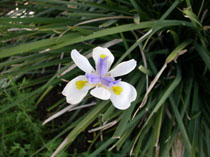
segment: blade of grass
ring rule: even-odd
[[[172,96],[173,95],[169,96],[169,100],[175,116],[177,122],[182,134],[183,140],[184,138],[184,143],[186,144],[188,152],[190,153],[191,151],[192,146],[191,145],[190,141],[185,128],[184,124],[183,124],[181,116],[177,108],[173,98]]]
[[[194,42],[194,44],[195,48],[202,59],[206,65],[209,70],[210,70],[210,58],[209,51],[204,49],[203,47],[196,42]]]
[[[85,130],[87,126],[93,122],[97,117],[100,112],[102,111],[105,106],[109,101],[105,101],[103,102],[98,105],[93,109],[89,112],[85,119],[84,119],[79,123],[77,125],[67,136],[65,139],[59,146],[56,150],[51,156],[52,157],[54,157],[60,152],[68,145],[72,143],[77,136],[84,130]]]

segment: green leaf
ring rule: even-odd
[[[194,44],[195,48],[202,59],[206,65],[209,70],[210,70],[210,56],[209,51],[205,49],[200,45],[196,42],[194,42]]]
[[[103,102],[99,104],[86,115],[86,118],[85,118],[79,123],[77,125],[67,136],[63,142],[61,144],[56,150],[53,154],[52,156],[56,156],[59,152],[63,150],[67,145],[71,144],[78,135],[87,128],[87,126],[91,124],[97,117],[98,115],[102,110],[108,102],[109,101],[103,101]]]

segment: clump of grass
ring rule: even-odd
[[[90,146],[86,150],[89,156],[95,156],[101,153],[107,153],[107,151],[116,150],[125,155],[144,156],[166,156],[178,153],[187,156],[210,156],[209,117],[210,111],[208,106],[209,84],[208,76],[210,68],[209,44],[209,14],[208,10],[209,1],[180,0],[159,2],[150,0],[143,2],[133,0],[101,1],[96,0],[84,1],[34,0],[30,1],[0,1],[1,6],[4,7],[0,21],[1,32],[0,66],[1,72],[0,77],[1,95],[7,93],[7,97],[12,99],[1,99],[2,104],[11,104],[7,106],[2,105],[1,112],[7,115],[19,104],[23,103],[20,110],[28,111],[27,116],[32,119],[36,110],[46,101],[51,103],[45,110],[50,116],[67,106],[60,93],[67,80],[71,80],[81,72],[74,66],[69,54],[71,49],[83,50],[85,56],[90,57],[91,49],[99,45],[109,47],[117,59],[117,63],[130,58],[136,59],[141,67],[122,79],[136,86],[138,98],[127,111],[115,110],[109,101],[98,101],[94,107],[90,107],[85,113],[81,108],[69,114],[67,121],[57,120],[60,125],[57,126],[52,122],[42,127],[32,121],[28,125],[39,126],[31,129],[39,128],[36,132],[37,137],[43,138],[43,134],[37,131],[41,128],[51,127],[56,130],[51,141],[32,140],[32,145],[21,145],[17,142],[12,145],[13,153],[23,152],[33,145],[43,145],[36,150],[32,149],[33,155],[46,151],[50,154],[54,152],[54,148],[58,146],[57,153],[61,151],[65,154],[72,153],[71,147],[68,147],[68,151],[64,152],[67,147],[75,142],[80,134],[93,128],[102,128],[94,132],[91,139],[82,139],[89,142]],[[22,96],[18,96],[17,100],[13,99],[11,91],[13,83],[18,84],[26,76],[27,82],[18,85],[18,89],[29,90]],[[61,146],[55,141],[61,137],[65,139]],[[4,127],[8,126],[13,127],[14,123],[8,124],[7,120],[3,120]],[[80,105],[87,103],[95,99],[88,97]],[[34,111],[27,107],[27,103],[34,104]],[[113,122],[117,122],[109,128],[103,127]],[[52,91],[56,100],[50,101]],[[183,149],[178,149],[178,142],[182,145]],[[53,151],[49,148],[52,143]],[[10,119],[16,119],[14,115]],[[23,118],[25,114],[21,111]],[[45,130],[46,134],[50,130]]]
[[[18,86],[14,83],[11,83],[10,88],[9,90],[3,90],[1,93],[1,102],[2,102],[0,107],[1,115],[0,123],[1,125],[1,147],[0,156],[25,156],[29,154],[32,154],[37,149],[39,145],[43,145],[45,143],[43,139],[42,134],[41,124],[40,120],[35,118],[32,113],[35,113],[35,108],[33,104],[34,103],[34,99],[32,98],[28,101],[16,102],[20,99],[24,98],[26,94],[27,93],[31,91],[30,89],[23,90],[21,91],[19,90],[21,85],[26,82],[25,81],[21,83],[20,82]]]

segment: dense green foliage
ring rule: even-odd
[[[210,156],[210,136],[209,132],[210,124],[210,111],[209,104],[210,84],[209,80],[210,60],[209,44],[210,40],[210,14],[209,9],[210,1],[204,0],[200,1],[192,0],[166,0],[159,2],[155,0],[142,1],[134,0],[71,0],[67,1],[61,0],[1,0],[0,5],[0,108],[0,156],[50,156],[57,149],[59,156],[63,157],[71,155],[95,156],[99,154],[109,156],[118,156],[133,154],[137,156],[201,156]],[[94,63],[90,57],[92,49],[97,46],[109,47],[116,58],[116,64],[129,59],[134,58],[138,63],[138,67],[133,72],[121,78],[135,86],[138,93],[137,99],[128,110],[122,111],[115,109],[110,101],[100,101],[89,95],[79,104],[80,108],[66,113],[43,126],[42,122],[68,105],[61,93],[67,81],[82,73],[73,63],[70,57],[70,51],[75,48],[88,57],[90,62]],[[82,105],[95,101],[96,105],[82,109]],[[87,131],[97,127],[98,130],[90,133]],[[59,146],[65,138],[63,145]]]

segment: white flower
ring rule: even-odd
[[[115,80],[114,76],[115,77],[125,75],[132,71],[136,66],[136,61],[133,59],[121,63],[114,68],[110,72],[109,70],[114,60],[114,57],[108,48],[97,47],[93,49],[92,56],[95,62],[96,70],[92,67],[87,59],[76,50],[72,50],[71,57],[76,65],[83,71],[87,74],[81,75],[75,78],[68,83],[65,87],[62,93],[66,98],[67,102],[71,104],[76,104],[80,102],[87,94],[91,88],[90,94],[95,97],[104,100],[110,99],[114,106],[119,109],[123,110],[129,108],[132,102],[136,100],[137,94],[136,90],[133,86],[128,83],[121,81],[121,79]]]

